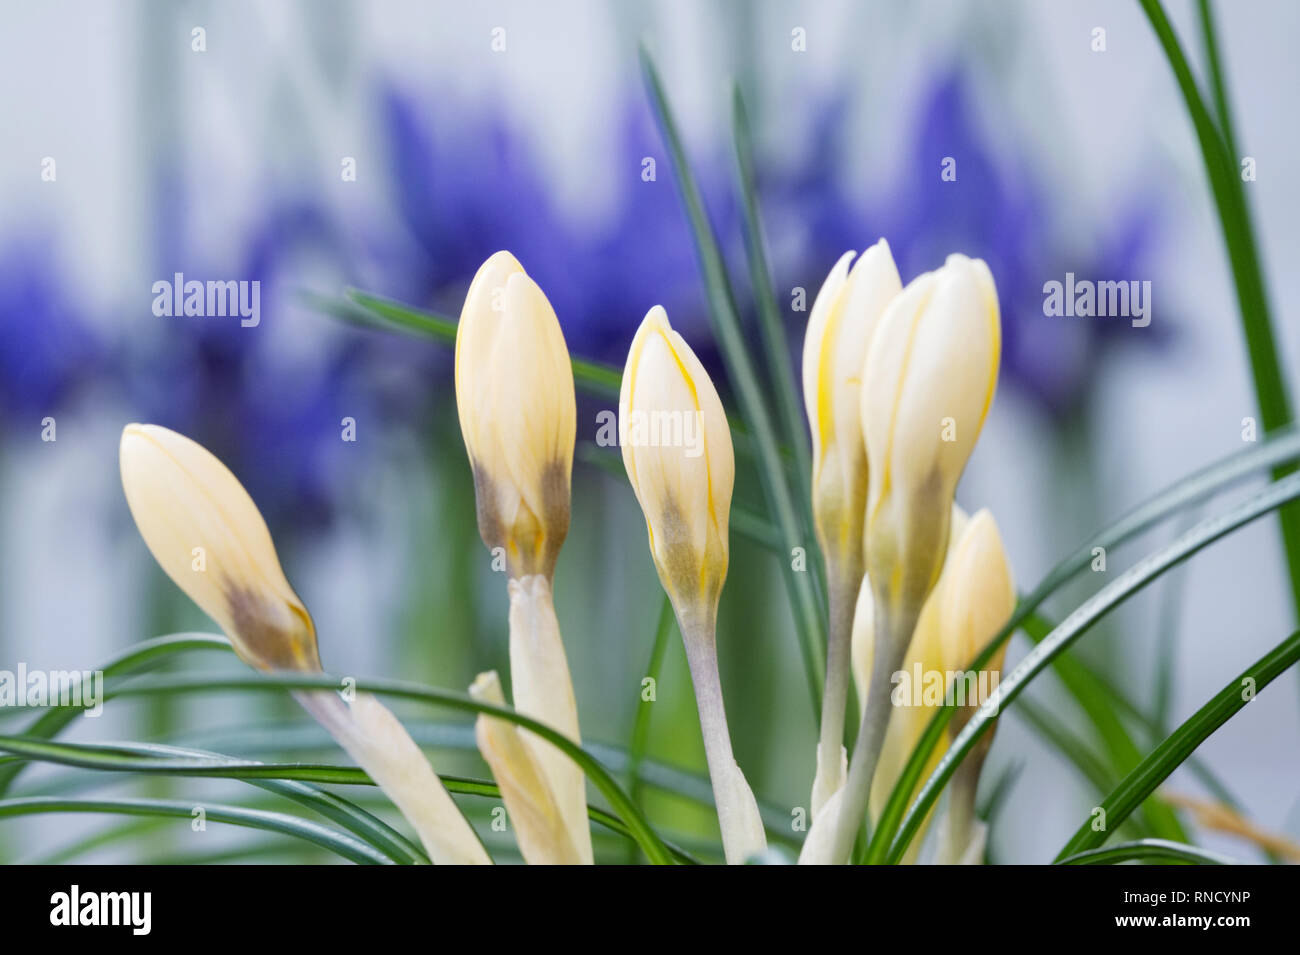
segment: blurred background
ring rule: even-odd
[[[1023,590],[1096,529],[1193,468],[1242,448],[1242,419],[1256,413],[1224,248],[1186,109],[1136,2],[642,2],[56,2],[2,5],[0,103],[0,668],[92,669],[146,636],[213,627],[159,571],[132,526],[117,477],[117,437],[127,421],[154,421],[193,436],[229,463],[266,514],[288,574],[316,619],[326,669],[464,689],[481,669],[507,670],[504,587],[475,531],[470,476],[454,413],[449,346],[340,322],[314,304],[354,287],[456,317],[474,269],[496,249],[511,249],[551,298],[573,354],[621,365],[639,319],[658,302],[728,390],[712,340],[689,229],[639,75],[636,44],[644,39],[661,71],[750,324],[755,321],[741,238],[730,134],[731,80],[740,84],[754,125],[761,210],[795,362],[807,313],[792,309],[798,288],[811,300],[838,255],[888,237],[905,281],[957,250],[987,259],[999,285],[1006,341],[998,399],[957,498],[995,511]],[[1143,706],[1157,694],[1157,646],[1170,634],[1172,714],[1179,721],[1294,627],[1275,519],[1240,531],[1138,596],[1080,645],[1084,656]],[[630,488],[579,457],[572,530],[556,575],[556,601],[587,739],[627,746],[662,598]],[[737,537],[721,617],[722,677],[739,763],[778,818],[808,801],[816,732],[777,558]],[[1219,23],[1241,151],[1257,160],[1258,180],[1248,184],[1286,369],[1300,366],[1300,222],[1294,122],[1296,4],[1263,1],[1220,6]],[[1095,790],[1011,710],[1003,720],[986,774],[1017,773],[990,835],[996,861],[1047,862],[1099,798]],[[284,701],[208,695],[160,702],[124,701],[74,726],[76,739],[169,739],[259,756],[259,738],[340,758]],[[1261,826],[1300,837],[1300,709],[1290,673],[1211,739],[1201,753]],[[317,858],[296,845],[214,826],[199,842],[182,821],[142,825],[79,859]],[[671,641],[651,718],[649,755],[658,765],[701,774],[704,757],[680,641]],[[1078,278],[1151,281],[1152,324],[1044,316],[1043,283]],[[181,272],[187,279],[260,281],[261,322],[154,315],[152,284]],[[0,860],[45,860],[121,822],[69,815],[0,823]],[[485,776],[461,717],[403,709],[443,772]],[[708,814],[650,786],[644,796],[656,820],[685,841],[715,837]],[[93,778],[97,791],[244,794],[236,783]],[[1085,726],[1047,675],[1030,697],[1084,734]],[[1169,12],[1187,47],[1200,52],[1191,4],[1173,0]],[[591,443],[605,401],[579,398],[579,441]],[[67,791],[66,773],[29,770],[25,793]],[[1171,525],[1111,558],[1112,573],[1174,534]],[[185,670],[241,672],[239,662],[206,653],[186,659]],[[762,506],[754,477],[741,475],[738,499]],[[1250,859],[1251,851],[1211,833],[1203,843]],[[1196,796],[1198,780],[1180,771],[1169,789]],[[0,732],[15,732],[28,718],[0,712]],[[956,182],[940,180],[944,157],[956,159]],[[467,797],[464,806],[482,820],[491,804]],[[357,441],[341,440],[343,418],[355,418]]]

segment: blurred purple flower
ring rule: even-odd
[[[58,258],[52,242],[38,238],[13,240],[0,251],[0,420],[10,426],[27,417],[34,428],[42,417],[54,413],[67,404],[79,388],[91,382],[102,366],[103,344],[64,290]]]

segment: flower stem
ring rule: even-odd
[[[491,864],[490,857],[424,755],[392,713],[372,695],[359,693],[350,705],[334,691],[304,690],[293,693],[298,701],[378,785],[413,826],[431,859],[437,864]]]
[[[711,614],[701,619],[690,618],[678,612],[678,617],[696,697],[708,767],[714,794],[727,864],[744,864],[748,858],[766,849],[766,837],[753,793],[734,758],[725,713],[717,661],[715,620]]]
[[[828,561],[829,621],[827,663],[816,771],[812,796],[812,813],[814,818],[830,796],[843,785],[843,743],[851,662],[853,616],[862,575],[839,561]]]
[[[892,711],[891,690],[893,675],[901,667],[919,615],[919,609],[904,609],[895,617],[889,613],[887,602],[877,595],[874,626],[876,640],[870,684],[863,706],[862,724],[855,745],[839,811],[830,859],[833,864],[847,864],[867,809],[871,785]]]

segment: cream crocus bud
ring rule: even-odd
[[[728,521],[734,478],[734,457],[730,431],[720,399],[706,371],[683,338],[670,327],[665,311],[657,305],[647,314],[632,342],[623,376],[620,400],[620,438],[625,468],[647,522],[650,549],[661,581],[675,610],[691,673],[727,863],[739,865],[766,849],[766,840],[755,798],[732,753],[723,703],[716,652],[716,614],[728,563]]]
[[[825,688],[811,808],[815,817],[830,794],[843,784],[845,760],[842,744],[849,672],[849,648],[854,604],[864,573],[862,534],[868,482],[867,456],[861,428],[861,382],[866,351],[877,324],[887,305],[903,288],[887,242],[882,238],[849,267],[853,252],[846,253],[833,268],[817,296],[810,317],[803,350],[803,382],[805,402],[812,435],[812,500],[815,529],[827,566],[830,617]]]
[[[509,582],[509,650],[515,707],[521,712],[542,722],[581,744],[577,705],[549,584],[543,575],[533,575]],[[579,765],[552,744],[525,731],[521,735],[540,770],[573,846],[573,861],[592,865],[593,857],[587,809],[585,776]]]
[[[994,281],[984,261],[953,254],[940,270],[917,277],[888,307],[869,349],[863,372],[862,421],[871,475],[865,524],[867,567],[878,599],[896,622],[915,617],[939,575],[948,541],[950,512],[955,488],[976,442],[993,399],[1000,360],[1000,317]]]
[[[502,251],[489,258],[477,272],[468,292],[457,330],[455,368],[457,405],[463,436],[474,475],[479,531],[490,550],[503,549],[511,578],[540,573],[551,579],[558,553],[567,534],[570,514],[570,487],[576,427],[575,395],[570,358],[557,318],[543,292],[510,253]]]
[[[130,510],[145,543],[168,576],[224,630],[241,659],[258,669],[320,672],[315,628],[306,609],[284,576],[266,523],[245,489],[221,461],[192,439],[156,425],[129,424],[122,433],[119,456],[122,483]]]
[[[819,541],[828,557],[860,561],[864,511],[868,484],[868,464],[861,423],[863,365],[872,335],[887,306],[903,288],[887,242],[882,238],[848,267],[854,253],[846,253],[831,271],[815,300],[805,338],[803,354],[803,387],[813,446],[813,509]]]
[[[867,574],[873,587],[875,652],[869,696],[850,768],[846,795],[832,854],[839,864],[847,861],[863,817],[889,717],[889,680],[902,662],[924,603],[939,577],[949,539],[950,512],[955,489],[980,432],[994,394],[1000,357],[1000,318],[994,281],[984,262],[953,254],[941,269],[915,278],[889,305],[875,332],[864,363],[861,413],[870,474],[864,536]]]
[[[481,754],[491,769],[513,824],[520,850],[526,862],[535,865],[591,864],[590,837],[585,821],[580,828],[588,846],[585,857],[575,846],[572,834],[555,799],[546,771],[537,760],[531,737],[506,720],[481,714],[476,719],[476,739]],[[480,674],[468,692],[475,700],[498,705],[505,705],[498,675],[494,671]]]
[[[303,604],[286,581],[265,522],[244,487],[218,459],[199,444],[175,432],[153,425],[130,424],[124,429],[120,446],[120,466],[124,490],[135,522],[154,557],[176,584],[223,628],[241,659],[258,669],[321,672],[314,626]],[[435,863],[491,864],[486,851],[424,756],[391,712],[372,696],[360,693],[350,704],[331,691],[305,690],[295,694],[299,701],[377,783],[413,826]]]
[[[981,510],[970,520],[950,554],[943,575],[938,604],[939,630],[943,656],[954,671],[966,667],[1008,621],[1017,603],[1014,580],[996,523],[988,510]],[[990,727],[958,767],[951,782],[948,803],[940,835],[938,861],[950,864],[976,864],[982,862],[985,836],[984,825],[976,818],[975,803],[981,769],[992,742],[994,729]],[[961,686],[952,688],[955,701],[962,706],[949,725],[949,735],[954,737],[1000,680],[1006,646],[1005,642],[980,674],[960,672]]]
[[[714,384],[690,347],[671,327],[663,307],[655,306],[646,316],[632,342],[622,381],[620,397],[620,441],[626,472],[646,518],[652,555],[662,583],[679,614],[707,617],[714,615],[727,570],[729,549],[728,522],[734,479],[734,454],[728,422]]]

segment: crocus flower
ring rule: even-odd
[[[495,253],[481,266],[468,291],[457,333],[455,371],[458,414],[474,477],[479,528],[486,546],[504,554],[509,579],[511,672],[517,709],[580,742],[577,705],[549,585],[569,526],[571,473],[576,429],[575,396],[571,362],[557,318],[546,297],[509,252]],[[582,769],[553,745],[524,732],[524,743],[530,748],[574,844],[577,862],[593,862]]]
[[[867,572],[873,588],[875,649],[872,675],[831,856],[838,862],[847,861],[866,806],[890,712],[888,696],[892,676],[902,663],[920,612],[942,569],[955,489],[986,418],[996,386],[1000,348],[999,309],[993,279],[983,262],[952,254],[941,269],[917,277],[889,305],[872,340],[863,371],[862,418],[870,475],[864,534]]]
[[[755,798],[732,754],[718,671],[716,645],[716,615],[729,560],[728,523],[734,479],[734,455],[729,428],[717,390],[693,351],[671,327],[664,309],[657,306],[649,311],[630,346],[620,394],[620,441],[626,472],[646,519],[651,553],[662,583],[674,607],[692,675],[727,863],[740,864],[767,846]]]
[[[258,509],[236,477],[212,454],[191,439],[158,426],[133,424],[125,427],[120,444],[121,477],[129,508],[150,552],[173,581],[223,628],[240,658],[259,670],[322,673],[313,620],[283,574],[269,531]],[[306,691],[296,694],[302,704],[378,784],[413,825],[434,863],[490,864],[487,852],[422,753],[390,711],[372,696],[358,693],[351,703],[328,691]]]
[[[812,434],[812,504],[817,535],[827,566],[830,617],[825,688],[811,806],[814,815],[843,782],[845,757],[842,744],[850,663],[850,645],[855,602],[864,574],[862,533],[868,482],[867,458],[860,417],[862,374],[867,348],[880,316],[903,287],[886,241],[882,239],[860,256],[850,272],[851,251],[842,256],[827,278],[814,303],[805,338],[803,357],[803,391]]]
[[[474,476],[480,533],[489,549],[503,548],[511,578],[541,573],[550,579],[569,525],[571,472],[576,428],[576,407],[571,363],[559,323],[545,296],[510,253],[502,251],[491,256],[477,272],[467,295],[457,332],[455,369],[457,404],[461,427]]]

